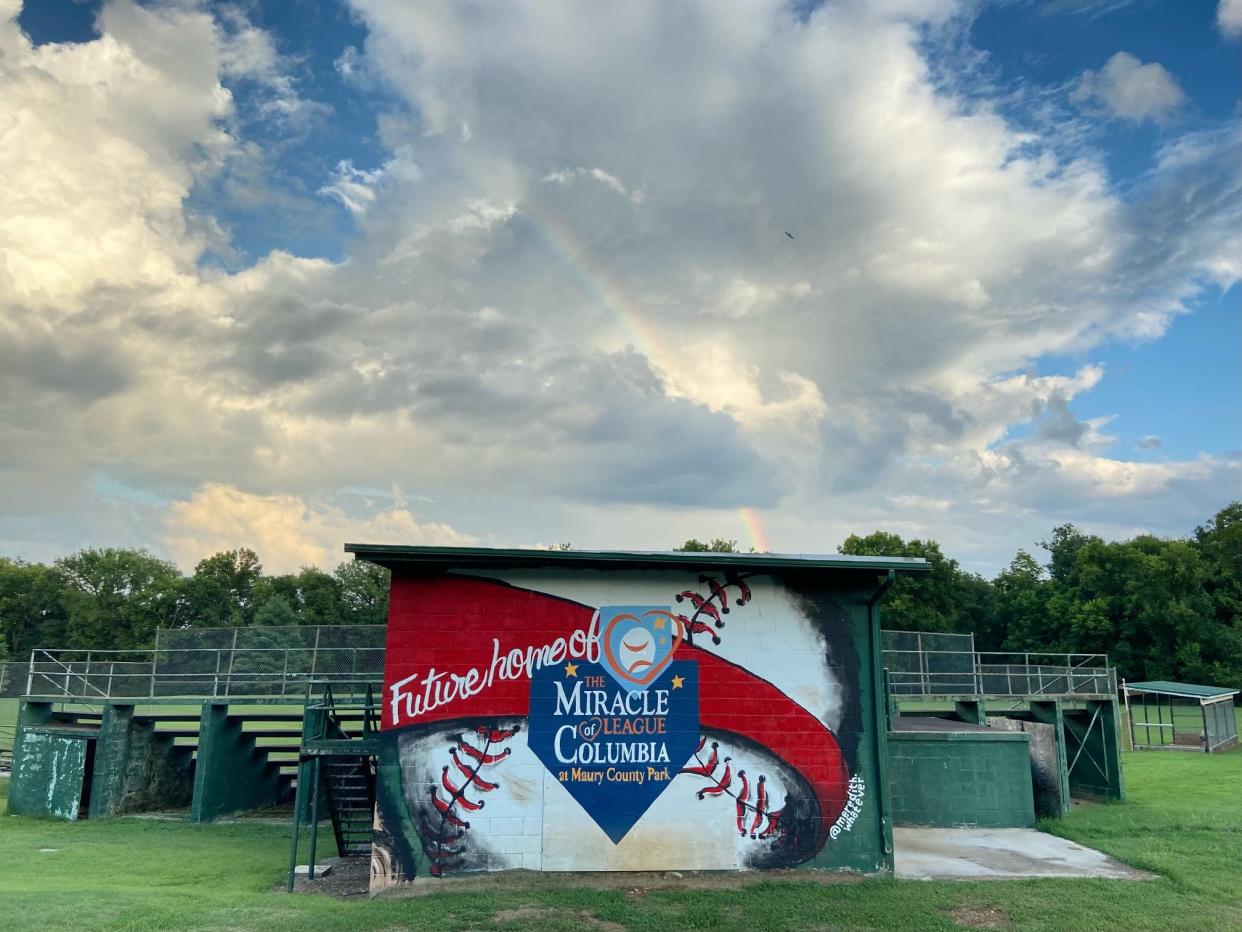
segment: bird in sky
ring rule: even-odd
[[[785,231],[785,235],[792,240],[796,238],[792,235],[792,234],[787,231]]]

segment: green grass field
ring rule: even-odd
[[[20,700],[15,698],[0,698],[0,750],[11,750],[12,748],[19,704]]]
[[[288,855],[288,829],[283,826],[254,821],[202,826],[134,817],[73,824],[6,816],[0,819],[0,891],[5,928],[214,929],[527,928],[545,930],[593,928],[809,928],[952,929],[982,916],[1023,929],[1163,929],[1242,928],[1242,752],[1215,755],[1142,752],[1125,755],[1130,803],[1082,806],[1048,829],[1162,875],[1151,882],[1041,880],[941,883],[871,880],[858,884],[828,884],[785,878],[738,886],[725,879],[714,889],[597,889],[540,876],[502,890],[445,891],[434,895],[397,899],[334,899],[317,895],[287,895],[279,890]]]

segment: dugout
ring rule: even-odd
[[[1231,749],[1239,744],[1234,696],[1240,691],[1226,688],[1162,681],[1149,681],[1123,684],[1132,749],[1162,749],[1201,751],[1209,753]]]
[[[886,714],[881,668],[878,602],[899,573],[926,571],[922,559],[758,554],[501,550],[350,544],[345,550],[392,570],[376,793],[371,889],[459,873],[522,868],[541,871],[729,870],[797,867],[875,872],[893,867]]]

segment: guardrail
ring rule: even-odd
[[[237,646],[264,637],[270,644],[281,629],[242,629],[245,639],[239,642],[237,631],[228,632],[230,647],[164,647],[129,650],[33,650],[25,682],[27,695],[63,699],[210,697],[298,698],[303,696],[311,681],[381,681],[384,663],[383,629],[338,632],[370,638],[363,646],[322,646],[318,631],[294,631],[309,638],[305,643],[271,647]],[[972,636],[886,631],[883,658],[894,697],[977,696],[1011,697],[1044,696],[1105,697],[1117,694],[1117,677],[1105,654],[975,652]],[[199,638],[214,634],[211,630],[188,632]]]
[[[1108,697],[1117,695],[1117,677],[1105,654],[979,652],[916,650],[884,650],[883,655],[893,696],[910,698],[948,696],[988,696],[1004,698],[1038,697]]]
[[[122,650],[32,650],[25,694],[42,698],[93,700],[115,698],[151,699],[184,697],[239,698],[302,698],[311,681],[381,681],[384,649],[371,647],[279,647],[271,648],[209,648]]]

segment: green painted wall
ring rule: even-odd
[[[987,724],[987,712],[984,700],[980,699],[960,700],[955,702],[955,715],[961,721],[982,726]]]
[[[110,706],[104,707],[96,753],[95,770],[90,803],[90,816],[95,817],[115,814],[120,811],[125,775],[128,766],[130,751],[130,733],[133,717],[133,706]]]
[[[268,765],[267,756],[256,747],[254,735],[243,733],[241,718],[229,716],[227,703],[207,702],[203,706],[190,815],[191,822],[208,822],[225,815],[275,805],[281,801],[282,789],[276,768]]]
[[[69,819],[111,816],[131,811],[188,806],[194,777],[190,750],[174,747],[172,739],[155,734],[153,721],[136,720],[132,704],[105,704],[99,725],[75,721],[75,712],[54,712],[50,702],[25,701],[19,719],[19,731],[14,753],[15,771],[10,788],[10,812],[43,815]],[[79,811],[88,770],[89,774],[88,811]]]
[[[9,788],[9,812],[13,814],[46,816],[71,820],[78,819],[88,752],[89,730],[73,728],[66,723],[56,724],[51,702],[23,701],[19,714],[13,756],[14,766]]]
[[[104,708],[96,754],[95,769],[90,801],[90,814],[92,818],[145,810],[186,807],[190,804],[193,785],[193,767],[189,748],[177,748],[171,738],[156,734],[154,720],[135,718],[133,705],[111,704]]]
[[[19,713],[14,746],[13,769],[9,790],[9,811],[14,814],[50,816],[72,820],[78,817],[88,748],[86,735],[65,727],[57,728],[52,703],[23,700]]]
[[[1029,827],[1035,822],[1028,739],[1024,733],[997,732],[901,733],[888,734],[890,788],[893,817],[895,823],[932,826]]]
[[[87,749],[89,739],[60,736],[34,730],[27,735],[20,767],[15,770],[10,788],[9,811],[14,814],[29,815],[41,815],[72,820],[78,819]]]
[[[1066,750],[1070,761],[1068,771],[1070,790],[1075,795],[1085,795],[1118,800],[1125,799],[1124,780],[1121,765],[1121,743],[1117,705],[1116,700],[1086,701],[1084,709],[1067,709],[1063,711],[1066,739]]]
[[[34,745],[27,746],[27,737],[32,729],[49,721],[52,716],[52,703],[23,700],[19,708],[13,751],[13,770],[9,787],[9,811],[18,814],[27,814],[31,810],[23,808],[33,805],[38,796],[32,798],[30,794],[34,791],[29,781],[33,780],[35,771],[28,769],[24,762],[27,753],[32,753]]]
[[[846,869],[865,872],[892,871],[891,821],[886,811],[887,777],[885,771],[888,753],[885,741],[887,712],[880,653],[880,623],[878,606],[869,608],[865,600],[871,593],[825,592],[815,599],[826,611],[838,606],[843,612],[847,630],[840,632],[832,647],[838,657],[849,658],[849,665],[856,670],[860,725],[857,737],[856,765],[853,776],[860,803],[854,823],[830,839],[817,856],[802,866],[808,868],[834,870]]]

